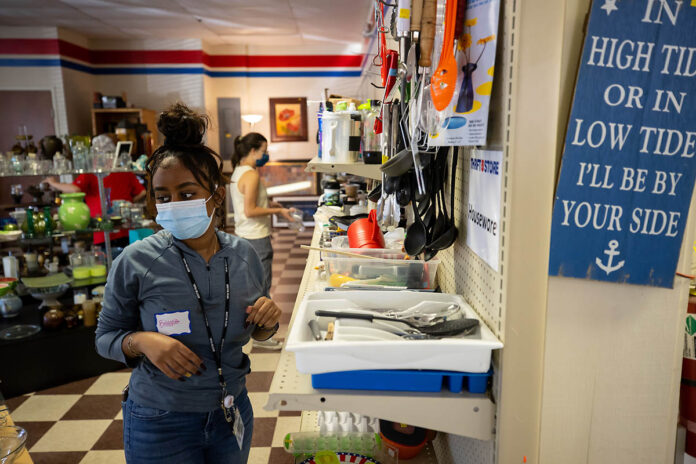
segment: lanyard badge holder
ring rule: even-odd
[[[221,390],[220,405],[226,421],[230,427],[237,441],[240,451],[242,448],[245,428],[238,407],[234,403],[234,397],[228,394],[222,370],[222,366],[221,357],[229,321],[230,294],[229,269],[227,257],[224,259],[225,271],[225,291],[226,299],[225,304],[224,323],[219,348],[215,345],[205,308],[199,290],[189,266],[181,250],[179,250],[183,263],[197,299],[203,316],[209,340],[209,342],[215,361]]]

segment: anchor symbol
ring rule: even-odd
[[[620,252],[615,250],[619,247],[619,242],[616,240],[611,240],[608,245],[608,249],[603,251],[608,257],[607,263],[605,264],[601,261],[599,257],[595,258],[596,265],[608,275],[613,272],[623,267],[625,263],[625,260],[619,261],[616,265],[612,265],[613,263],[614,257],[620,254]]]

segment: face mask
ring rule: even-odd
[[[156,222],[175,237],[180,240],[184,240],[197,238],[203,235],[210,225],[213,219],[215,210],[209,217],[207,213],[206,203],[212,198],[212,194],[207,200],[199,199],[186,201],[172,202],[160,204],[156,204],[157,212]]]
[[[261,167],[265,165],[269,160],[269,158],[270,158],[268,153],[264,153],[261,158],[256,160],[256,167]]]

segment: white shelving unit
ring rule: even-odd
[[[308,163],[306,170],[308,172],[336,173],[343,172],[371,179],[382,180],[382,174],[379,164],[349,163],[334,163],[322,162],[317,156]]]
[[[315,390],[311,385],[311,376],[299,373],[296,369],[294,354],[283,350],[271,385],[268,402],[264,409],[317,411],[321,410],[354,412],[368,416],[406,423],[413,425],[481,440],[490,440],[493,436],[495,421],[495,405],[487,394],[453,393],[448,392],[430,393],[398,392],[383,392],[352,390]],[[319,251],[310,251],[290,326],[293,324],[296,311],[305,294],[316,289],[316,273],[313,268],[319,263]],[[320,228],[316,227],[311,245],[317,246],[319,242]]]

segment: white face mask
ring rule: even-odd
[[[156,222],[175,237],[180,240],[184,240],[197,238],[203,235],[209,227],[214,217],[215,209],[208,217],[206,205],[213,195],[206,200],[200,199],[156,204],[157,212]]]

